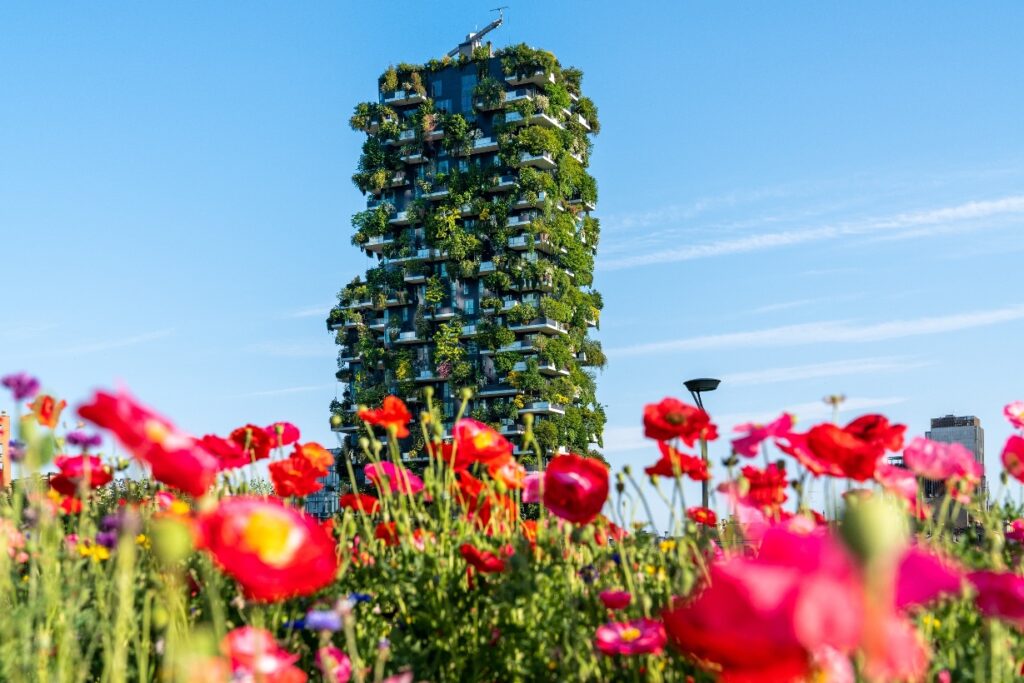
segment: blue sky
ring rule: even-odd
[[[585,70],[584,89],[599,105],[603,129],[593,155],[603,233],[596,283],[607,301],[599,337],[610,355],[598,394],[608,407],[607,455],[614,464],[653,462],[638,425],[643,403],[681,392],[684,378],[709,375],[725,379],[706,404],[724,425],[793,408],[805,423],[827,417],[821,396],[845,392],[849,416],[879,409],[921,434],[929,417],[950,413],[979,415],[986,429],[990,473],[1009,429],[999,415],[1004,402],[1023,397],[1020,344],[1024,336],[1024,297],[1017,282],[1024,238],[1024,80],[1019,33],[1024,7],[1017,3],[583,3],[518,2],[493,37],[496,46],[525,41]],[[310,437],[330,443],[327,406],[335,394],[335,347],[322,322],[337,290],[367,263],[349,243],[349,218],[365,201],[350,182],[361,140],[346,124],[355,103],[375,97],[376,76],[390,63],[438,57],[492,17],[493,1],[434,3],[207,3],[3,4],[0,8],[0,249],[5,296],[0,331],[0,371],[28,369],[72,401],[119,380],[191,432],[225,431],[245,421],[293,420]]]

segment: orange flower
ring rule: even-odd
[[[42,394],[37,396],[35,400],[27,406],[40,425],[47,427],[51,429],[55,428],[62,412],[67,404],[65,400],[56,401],[54,396]]]
[[[301,457],[307,460],[312,468],[323,474],[327,474],[335,461],[333,454],[322,446],[313,442],[300,445],[296,443],[294,448],[293,457]]]
[[[324,474],[313,468],[306,458],[293,456],[286,459],[269,463],[268,469],[276,494],[281,497],[296,496],[304,496],[320,491],[323,487],[322,483],[317,480]]]
[[[390,430],[394,429],[396,438],[404,438],[409,436],[408,423],[412,420],[412,416],[403,401],[394,395],[385,396],[381,409],[363,409],[358,412],[359,418],[372,425],[380,426]]]
[[[488,464],[488,472],[494,480],[500,482],[508,488],[513,489],[522,488],[526,473],[525,467],[510,456],[505,461],[493,461]]]

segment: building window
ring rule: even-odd
[[[473,114],[473,91],[477,82],[477,75],[474,73],[461,76],[461,112]]]
[[[473,315],[475,312],[475,300],[471,299],[467,299],[464,304],[464,310],[467,315]]]
[[[442,84],[442,80],[438,79],[431,82],[431,98],[435,100],[441,96],[443,87]]]

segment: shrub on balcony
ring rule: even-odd
[[[535,307],[529,304],[517,303],[505,313],[507,320],[513,325],[523,325],[531,321],[537,317],[537,311]]]
[[[539,305],[541,314],[546,317],[561,322],[569,322],[572,316],[572,309],[564,303],[548,296],[545,296],[540,299]]]
[[[483,105],[487,108],[493,108],[498,106],[505,100],[505,86],[491,76],[480,80],[474,88],[473,95],[474,99],[480,100]]]
[[[550,52],[534,48],[522,43],[501,49],[496,54],[501,60],[503,70],[506,75],[515,76],[527,76],[539,71],[557,73],[560,69],[557,58]]]
[[[399,81],[397,70],[392,66],[390,66],[379,79],[379,87],[380,91],[385,93],[392,92],[398,89]]]

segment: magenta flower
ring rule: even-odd
[[[1024,578],[1013,573],[982,570],[970,573],[968,578],[977,591],[975,598],[976,607],[985,615],[1005,620],[1019,627],[1024,627]]]
[[[595,645],[603,654],[614,655],[658,654],[663,651],[667,638],[663,624],[659,621],[644,618],[628,622],[612,622],[598,627],[595,636]]]
[[[611,610],[620,610],[626,608],[631,603],[632,597],[628,591],[614,590],[607,590],[599,592],[599,597],[605,607]]]
[[[784,412],[779,418],[765,425],[753,423],[742,424],[734,427],[734,432],[746,432],[744,436],[732,440],[732,447],[734,452],[745,457],[755,457],[762,442],[768,438],[775,439],[783,438],[789,435],[794,424],[792,415]]]
[[[887,491],[901,498],[907,502],[912,512],[920,519],[926,519],[928,514],[927,507],[919,503],[917,496],[918,490],[917,478],[913,472],[904,468],[881,462],[876,466],[874,479]]]
[[[1011,435],[1007,441],[1001,456],[1002,462],[1007,473],[1019,481],[1024,482],[1024,438],[1016,435]]]
[[[323,674],[326,680],[338,683],[348,683],[351,677],[352,665],[349,657],[337,647],[331,646],[325,646],[318,650],[315,657],[316,664]]]
[[[1004,415],[1014,428],[1024,431],[1024,401],[1015,401],[1008,404],[1004,407]]]
[[[963,588],[964,576],[963,569],[952,560],[941,556],[922,547],[916,545],[910,547],[903,555],[898,568],[896,592],[896,608],[905,609],[919,605],[923,606],[944,595],[958,595]]]
[[[966,463],[974,463],[974,458],[970,451],[960,444],[954,443],[941,443],[917,436],[904,448],[904,462],[906,466],[920,476],[933,480],[945,480],[958,475],[964,475],[972,465]]]
[[[404,469],[400,473],[392,462],[382,462],[378,464],[371,463],[364,466],[365,476],[379,488],[388,486],[391,492],[399,492],[413,495],[423,490],[425,484],[420,477]]]
[[[1024,543],[1024,519],[1017,519],[1010,522],[1010,530],[1005,533],[1006,539],[1019,543]]]
[[[541,484],[543,476],[540,472],[535,472],[527,475],[523,480],[522,503],[537,503],[541,502]]]
[[[89,434],[83,431],[72,431],[67,435],[66,440],[69,445],[80,447],[84,450],[90,448],[99,447],[102,443],[102,437],[98,434]]]
[[[19,401],[33,398],[38,392],[40,388],[40,383],[36,378],[24,372],[20,372],[4,376],[0,381],[2,385],[11,391],[15,401]]]
[[[297,442],[300,438],[300,431],[294,424],[287,422],[277,422],[265,427],[265,431],[270,438],[272,444],[276,447],[283,447]]]

